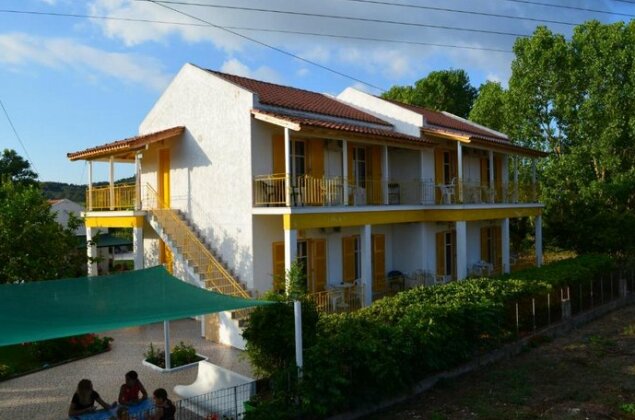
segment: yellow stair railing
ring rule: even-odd
[[[205,288],[224,294],[246,298],[251,298],[251,296],[217,259],[211,252],[191,230],[189,226],[178,216],[176,211],[165,204],[157,193],[150,185],[146,185],[145,207],[157,220],[166,234],[174,241],[176,247],[182,255],[198,272],[205,283]]]

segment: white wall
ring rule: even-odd
[[[273,285],[273,242],[280,242],[284,240],[282,216],[278,215],[267,216],[261,215],[255,215],[253,218],[253,270],[254,288],[260,293],[271,290]]]
[[[353,88],[349,87],[337,96],[338,99],[377,117],[393,124],[396,131],[416,137],[420,137],[420,128],[423,126],[424,120],[423,116],[419,114],[372,95],[366,93]]]
[[[253,288],[252,269],[253,250],[251,211],[252,207],[251,110],[254,106],[253,94],[192,65],[186,64],[165,91],[140,126],[140,135],[176,126],[185,126],[187,130],[181,138],[171,142],[171,207],[183,210],[237,275],[249,288]],[[143,152],[142,167],[142,185],[148,183],[156,187],[156,162],[159,146]]]
[[[392,269],[401,271],[402,273],[409,274],[415,271],[424,269],[424,240],[421,223],[404,223],[393,225],[393,239],[392,243],[393,257],[393,265]]]
[[[84,207],[79,204],[67,199],[55,200],[51,205],[51,211],[55,213],[55,217],[57,222],[64,227],[68,227],[69,214],[73,213],[76,218],[81,218],[81,214],[84,210]],[[85,236],[86,232],[85,225],[80,221],[79,226],[75,230],[75,235],[80,236]],[[102,233],[106,233],[108,229],[98,229]]]
[[[467,222],[467,256],[468,274],[472,266],[477,262],[481,260],[480,239],[480,232],[481,224],[480,220],[475,222]]]
[[[464,156],[463,161],[463,179],[468,182],[471,182],[476,184],[480,184],[480,159],[476,156]]]

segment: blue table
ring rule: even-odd
[[[116,406],[108,410],[103,409],[90,413],[79,416],[74,416],[70,419],[91,420],[109,420],[118,418],[116,414],[119,407],[120,406]],[[139,403],[128,407],[128,412],[130,416],[138,416],[141,414],[154,408],[154,404],[149,398]],[[135,417],[140,419],[144,417]]]

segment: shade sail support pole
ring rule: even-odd
[[[164,332],[165,364],[165,369],[171,369],[170,346],[170,330],[169,321],[165,320],[164,323]]]
[[[298,378],[301,379],[302,377],[303,361],[303,353],[302,330],[302,323],[301,302],[295,299],[294,304],[295,333],[295,347],[296,363],[298,371]]]

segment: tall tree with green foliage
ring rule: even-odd
[[[409,104],[427,107],[440,111],[446,111],[462,117],[467,118],[477,94],[477,90],[470,83],[469,77],[463,69],[453,69],[451,70],[433,71],[423,78],[415,82],[414,86],[395,86],[383,94],[383,98],[404,102]]]
[[[32,170],[29,162],[21,157],[15,150],[9,149],[4,149],[0,158],[0,181],[9,181],[23,185],[27,185],[34,186],[38,185],[38,175]]]
[[[604,251],[622,255],[635,252],[635,22],[604,25],[596,21],[591,21],[575,28],[572,38],[568,40],[544,27],[539,27],[531,37],[517,40],[514,49],[516,57],[512,65],[512,75],[509,84],[510,135],[530,145],[552,153],[552,157],[542,164],[542,198],[546,205],[545,215],[546,232],[558,245],[583,252]]]
[[[506,97],[506,91],[499,82],[487,81],[479,87],[478,94],[469,115],[469,119],[477,123],[498,131],[505,132],[508,124]]]

